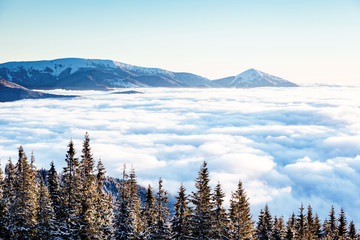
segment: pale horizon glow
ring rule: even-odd
[[[268,1],[263,0],[251,1],[246,0],[204,1],[167,1],[163,0],[147,1],[143,0],[137,1],[72,1],[66,0],[58,2],[41,0],[28,1],[22,0],[0,0],[0,27],[2,34],[0,41],[1,51],[0,62],[48,60],[71,57],[95,59],[107,59],[145,67],[155,67],[177,72],[189,72],[213,79],[236,75],[250,68],[254,68],[299,84],[310,83],[325,83],[343,85],[358,85],[360,81],[358,67],[360,60],[360,2],[356,0],[327,0],[313,1],[309,0],[299,1],[280,0]]]

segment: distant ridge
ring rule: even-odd
[[[73,58],[65,58],[61,59],[40,61],[16,62],[11,62],[0,64],[0,78],[5,79],[31,89],[56,89],[79,90],[105,90],[113,88],[159,87],[197,87],[210,88],[215,87],[219,88],[223,87],[228,88],[245,88],[269,86],[276,87],[292,87],[297,85],[283,79],[252,69],[246,71],[236,76],[211,81],[211,80],[191,73],[181,72],[173,72],[157,68],[146,68],[109,60]]]
[[[299,86],[289,81],[283,79],[263,72],[255,69],[250,69],[238,75],[221,79],[214,80],[215,83],[222,86],[232,88],[244,88],[265,87],[294,87]]]
[[[4,79],[0,79],[0,102],[6,102],[19,100],[24,99],[35,99],[50,98],[71,97],[75,97],[73,96],[57,95],[39,92],[37,91],[33,91],[23,87],[15,83],[8,81]]]

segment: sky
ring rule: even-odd
[[[69,142],[72,138],[79,158],[85,131],[89,131],[92,151],[95,160],[101,159],[109,176],[121,177],[123,164],[134,167],[140,184],[144,186],[150,184],[155,188],[160,176],[164,181],[164,189],[175,195],[182,182],[190,193],[195,190],[194,181],[203,161],[207,161],[210,174],[212,190],[219,180],[226,194],[226,205],[239,180],[241,180],[249,196],[254,219],[267,202],[272,214],[288,218],[293,211],[297,214],[302,202],[306,209],[308,203],[325,220],[333,204],[338,217],[341,206],[345,209],[348,220],[352,219],[360,227],[360,120],[360,87],[305,87],[293,88],[219,89],[175,89],[157,88],[137,89],[144,94],[114,94],[110,92],[53,90],[49,92],[67,94],[78,94],[84,97],[72,99],[55,99],[25,100],[0,104],[0,161],[3,168],[11,156],[13,163],[17,161],[17,149],[21,143],[28,156],[34,153],[36,167],[48,169],[52,160],[60,173],[65,165],[65,156]]]
[[[222,0],[175,1],[161,0],[136,0],[132,1],[114,0],[100,1],[96,0],[60,1],[34,0],[0,0],[0,62],[43,60],[71,57],[108,59],[146,67],[157,67],[172,71],[189,72],[213,79],[236,75],[250,68],[255,68],[299,84],[306,83],[320,83],[356,85],[360,84],[360,75],[358,69],[360,61],[360,0],[354,0]]]

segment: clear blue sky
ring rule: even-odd
[[[71,0],[54,1],[44,0],[0,0],[0,63],[10,61],[37,60],[75,57],[109,59],[142,66],[157,67],[175,71],[187,71],[213,79],[237,74],[249,68],[255,68],[287,79],[299,83],[318,82],[356,84],[360,84],[360,0],[221,0],[217,1],[209,0],[125,0]]]

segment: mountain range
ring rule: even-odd
[[[254,69],[250,69],[238,75],[216,80],[211,80],[191,73],[181,72],[173,72],[157,68],[146,68],[109,60],[88,59],[76,58],[66,58],[53,60],[20,62],[9,62],[0,64],[0,78],[2,78],[30,89],[56,89],[79,90],[105,90],[113,88],[155,87],[207,87],[230,88],[274,87],[294,87],[298,85],[275,76]]]
[[[30,90],[24,87],[12,82],[2,79],[0,79],[0,102],[6,102],[19,100],[24,99],[31,99],[52,98],[72,97],[76,97],[75,96],[63,95],[59,95],[44,93],[37,91]]]

